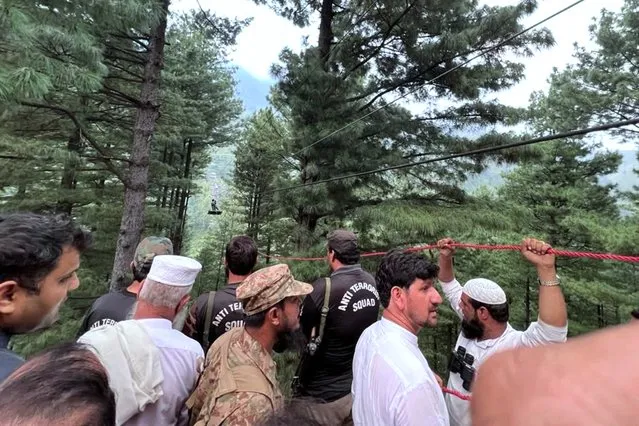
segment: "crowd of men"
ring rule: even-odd
[[[237,236],[228,242],[225,253],[226,287],[199,295],[189,306],[193,285],[203,266],[195,259],[174,254],[171,240],[155,236],[145,237],[137,247],[131,265],[133,281],[126,289],[99,297],[85,315],[75,340],[47,350],[26,361],[8,349],[10,337],[52,326],[69,292],[77,289],[81,254],[91,246],[91,234],[64,216],[19,213],[0,216],[0,425],[193,425],[197,426],[270,425],[431,425],[634,424],[637,414],[630,387],[639,371],[631,367],[628,351],[605,352],[611,348],[639,340],[637,322],[567,342],[567,308],[549,244],[528,238],[521,243],[521,256],[535,267],[539,282],[539,317],[524,331],[515,330],[509,323],[509,301],[500,285],[486,278],[471,279],[462,286],[454,276],[454,240],[440,239],[437,264],[421,254],[392,250],[383,257],[374,277],[361,267],[358,240],[353,232],[340,229],[327,234],[326,256],[331,273],[310,284],[296,280],[286,263],[256,269],[258,249],[251,237]],[[447,388],[470,397],[470,401],[443,391],[442,379],[434,373],[417,343],[421,329],[438,325],[438,307],[444,302],[436,283],[461,321],[461,330],[450,358]],[[286,402],[273,354],[288,350],[302,353],[291,385],[292,399]],[[607,378],[611,358],[624,368],[624,377]],[[583,383],[583,390],[575,395],[571,382]],[[188,308],[184,325],[177,318]],[[628,392],[610,396],[614,389]]]

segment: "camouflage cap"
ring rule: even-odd
[[[309,284],[295,280],[286,264],[279,264],[261,269],[248,276],[238,287],[236,291],[236,296],[238,300],[242,302],[244,311],[246,315],[253,315],[268,309],[287,297],[307,295],[313,291],[313,287]]]
[[[150,266],[155,256],[160,255],[173,255],[173,247],[172,243],[168,238],[155,236],[150,236],[143,239],[137,246],[134,256],[134,263],[137,267],[146,266]]]

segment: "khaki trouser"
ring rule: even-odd
[[[327,403],[312,403],[308,404],[308,409],[313,419],[324,426],[348,426],[353,425],[352,414],[352,396],[349,392],[349,394],[335,401]]]

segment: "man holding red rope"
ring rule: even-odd
[[[438,278],[447,299],[462,321],[462,331],[459,336],[449,365],[450,373],[447,387],[466,395],[470,395],[475,373],[484,360],[497,352],[520,346],[535,346],[553,343],[565,342],[567,337],[567,314],[566,305],[555,267],[555,256],[551,251],[551,247],[542,241],[527,239],[522,242],[520,250],[525,259],[536,267],[540,286],[539,291],[539,312],[538,321],[531,323],[526,331],[515,330],[509,323],[509,307],[505,292],[497,283],[483,278],[470,279],[463,287],[455,278],[453,263],[455,241],[449,238],[438,241],[439,252],[439,273]],[[462,426],[471,425],[470,402],[451,395],[446,395],[446,403],[448,408],[451,426]]]

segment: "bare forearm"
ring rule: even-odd
[[[557,327],[564,327],[567,323],[567,311],[564,296],[560,285],[552,286],[545,286],[541,285],[539,289],[539,316],[540,320],[549,325]],[[556,279],[556,271],[554,267],[548,267],[538,266],[537,271],[540,280],[545,281],[551,281]]]
[[[439,259],[439,268],[440,268],[438,276],[438,281],[447,283],[451,281],[455,278],[454,273],[453,261],[452,257],[448,257],[440,256]]]

